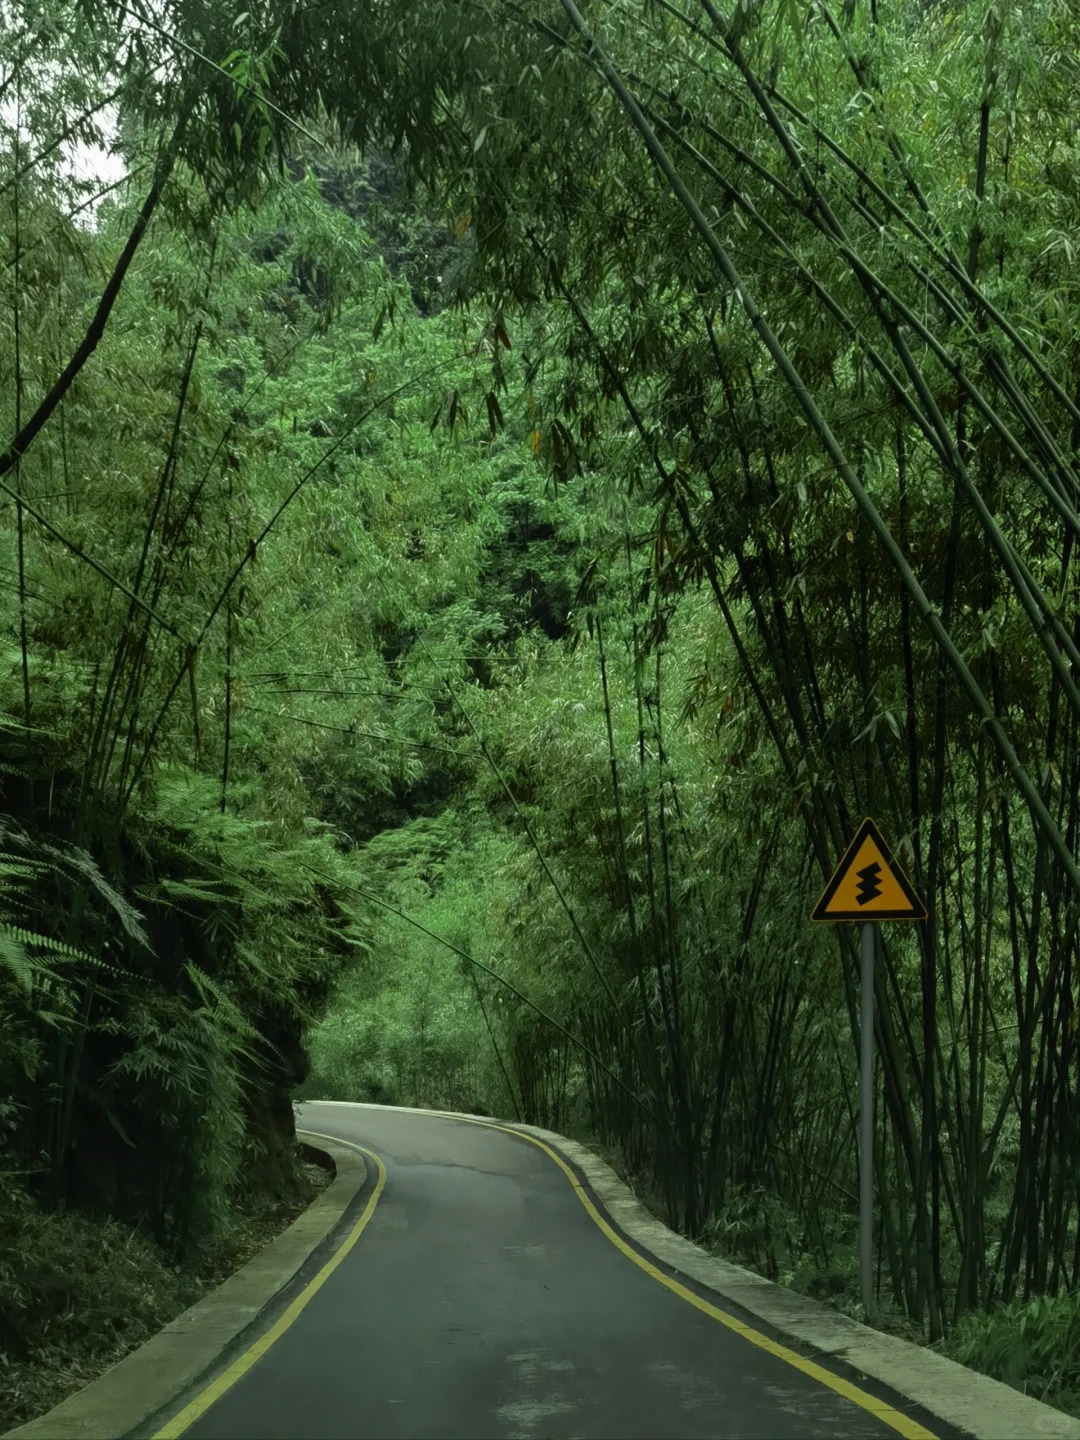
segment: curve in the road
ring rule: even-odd
[[[752,1440],[865,1440],[899,1434],[906,1440],[936,1440],[935,1432],[902,1408],[904,1400],[875,1394],[755,1328],[662,1269],[623,1237],[564,1157],[537,1137],[487,1119],[320,1104],[319,1129],[303,1131],[356,1149],[370,1160],[376,1180],[361,1213],[329,1258],[265,1331],[151,1437],[156,1440],[409,1440],[650,1440],[740,1436]],[[597,1231],[611,1244],[596,1247]]]
[[[345,1144],[376,1166],[376,1182],[359,1218],[340,1245],[311,1281],[307,1283],[272,1326],[249,1346],[230,1366],[211,1382],[171,1420],[154,1432],[153,1440],[177,1440],[254,1366],[293,1324],[321,1288],[347,1257],[360,1238],[373,1215],[387,1180],[386,1166],[377,1154],[353,1142],[307,1130],[304,1134]]]

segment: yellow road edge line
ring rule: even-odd
[[[561,1169],[593,1223],[623,1255],[674,1294],[763,1351],[770,1354],[848,1400],[908,1440],[939,1440],[933,1433],[901,1411],[735,1318],[674,1280],[628,1245],[599,1211],[563,1157],[543,1140],[509,1126],[453,1112],[429,1112],[437,1115],[492,1129],[528,1142],[543,1151]],[[303,1128],[303,1133],[347,1146],[373,1160],[379,1173],[376,1184],[362,1214],[344,1242],[271,1327],[180,1412],[152,1435],[151,1440],[176,1440],[248,1372],[294,1322],[321,1287],[352,1250],[371,1219],[388,1177],[385,1166],[377,1154],[349,1140]]]
[[[387,1180],[386,1166],[377,1154],[355,1143],[303,1127],[302,1133],[349,1147],[375,1162],[379,1176],[363,1212],[345,1240],[320,1270],[296,1297],[275,1323],[174,1417],[152,1435],[151,1440],[176,1440],[251,1369],[296,1320],[314,1296],[354,1247],[372,1217]]]
[[[775,1341],[701,1298],[639,1254],[619,1236],[597,1208],[565,1160],[547,1143],[518,1129],[490,1121],[448,1112],[434,1112],[444,1116],[491,1128],[527,1141],[545,1152],[563,1171],[589,1216],[612,1244],[636,1265],[672,1292],[744,1339],[815,1380],[870,1414],[908,1440],[939,1440],[933,1433],[898,1409],[879,1399],[813,1361]]]

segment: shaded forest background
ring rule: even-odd
[[[0,781],[0,1351],[23,1359],[86,1303],[65,1277],[84,1222],[126,1225],[182,1270],[210,1245],[238,1208],[295,1183],[292,1099],[329,1096],[480,1110],[579,1134],[606,1148],[673,1226],[855,1314],[857,954],[847,929],[811,930],[807,913],[862,815],[878,818],[928,905],[926,925],[885,930],[877,1000],[876,1278],[883,1321],[1071,1409],[1080,1404],[1080,1066],[1077,1047],[1078,609],[1077,20],[1068,4],[829,7],[790,0],[607,4],[261,5],[239,15],[202,0],[146,8],[90,3],[0,6],[0,502]],[[71,141],[113,145],[126,176],[102,195],[65,163]]]

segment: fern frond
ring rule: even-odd
[[[54,1030],[63,1030],[70,1031],[76,1027],[75,1017],[69,1013],[38,1007],[35,1011],[35,1019],[44,1023]]]
[[[0,969],[5,970],[25,989],[31,989],[34,975],[33,965],[23,945],[15,934],[7,926],[0,926]]]
[[[86,851],[74,846],[62,850],[46,844],[40,848],[63,865],[74,871],[84,879],[108,905],[128,936],[146,949],[151,949],[143,924],[143,917],[108,882],[93,859]]]
[[[186,899],[202,903],[217,904],[227,904],[236,903],[237,897],[235,889],[229,882],[199,878],[182,880],[166,879],[146,882],[138,887],[136,892],[143,898],[158,902]]]
[[[88,883],[119,921],[127,936],[145,948],[150,948],[141,916],[108,882],[91,856],[79,847],[47,844],[30,836],[9,820],[0,820],[0,886],[7,879],[19,885],[45,877],[62,878],[69,883],[73,875]]]
[[[219,1033],[226,1032],[226,1043],[233,1056],[244,1060],[256,1069],[265,1070],[265,1063],[252,1042],[272,1046],[250,1022],[227,992],[193,962],[185,964],[185,972],[199,995],[213,1024]]]
[[[211,1000],[237,1033],[249,1038],[258,1039],[259,1032],[243,1014],[234,1000],[218,982],[213,979],[194,962],[188,961],[185,965],[185,972],[205,1005]]]
[[[48,936],[29,930],[17,925],[10,924],[5,927],[8,934],[12,936],[26,949],[53,956],[57,958],[85,963],[111,970],[118,974],[124,973],[107,965],[85,950]]]
[[[51,867],[45,862],[31,857],[21,856],[5,851],[0,851],[0,884],[10,876],[20,880],[37,878],[44,873],[48,873]]]

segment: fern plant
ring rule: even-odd
[[[74,961],[95,970],[118,975],[124,973],[92,951],[41,929],[43,893],[83,881],[104,902],[128,939],[149,946],[141,915],[109,884],[90,855],[78,847],[53,844],[34,837],[9,820],[0,821],[0,969],[30,996],[44,997],[66,983],[58,967]],[[38,1018],[57,1024],[59,1016],[43,1007],[36,1011]]]

